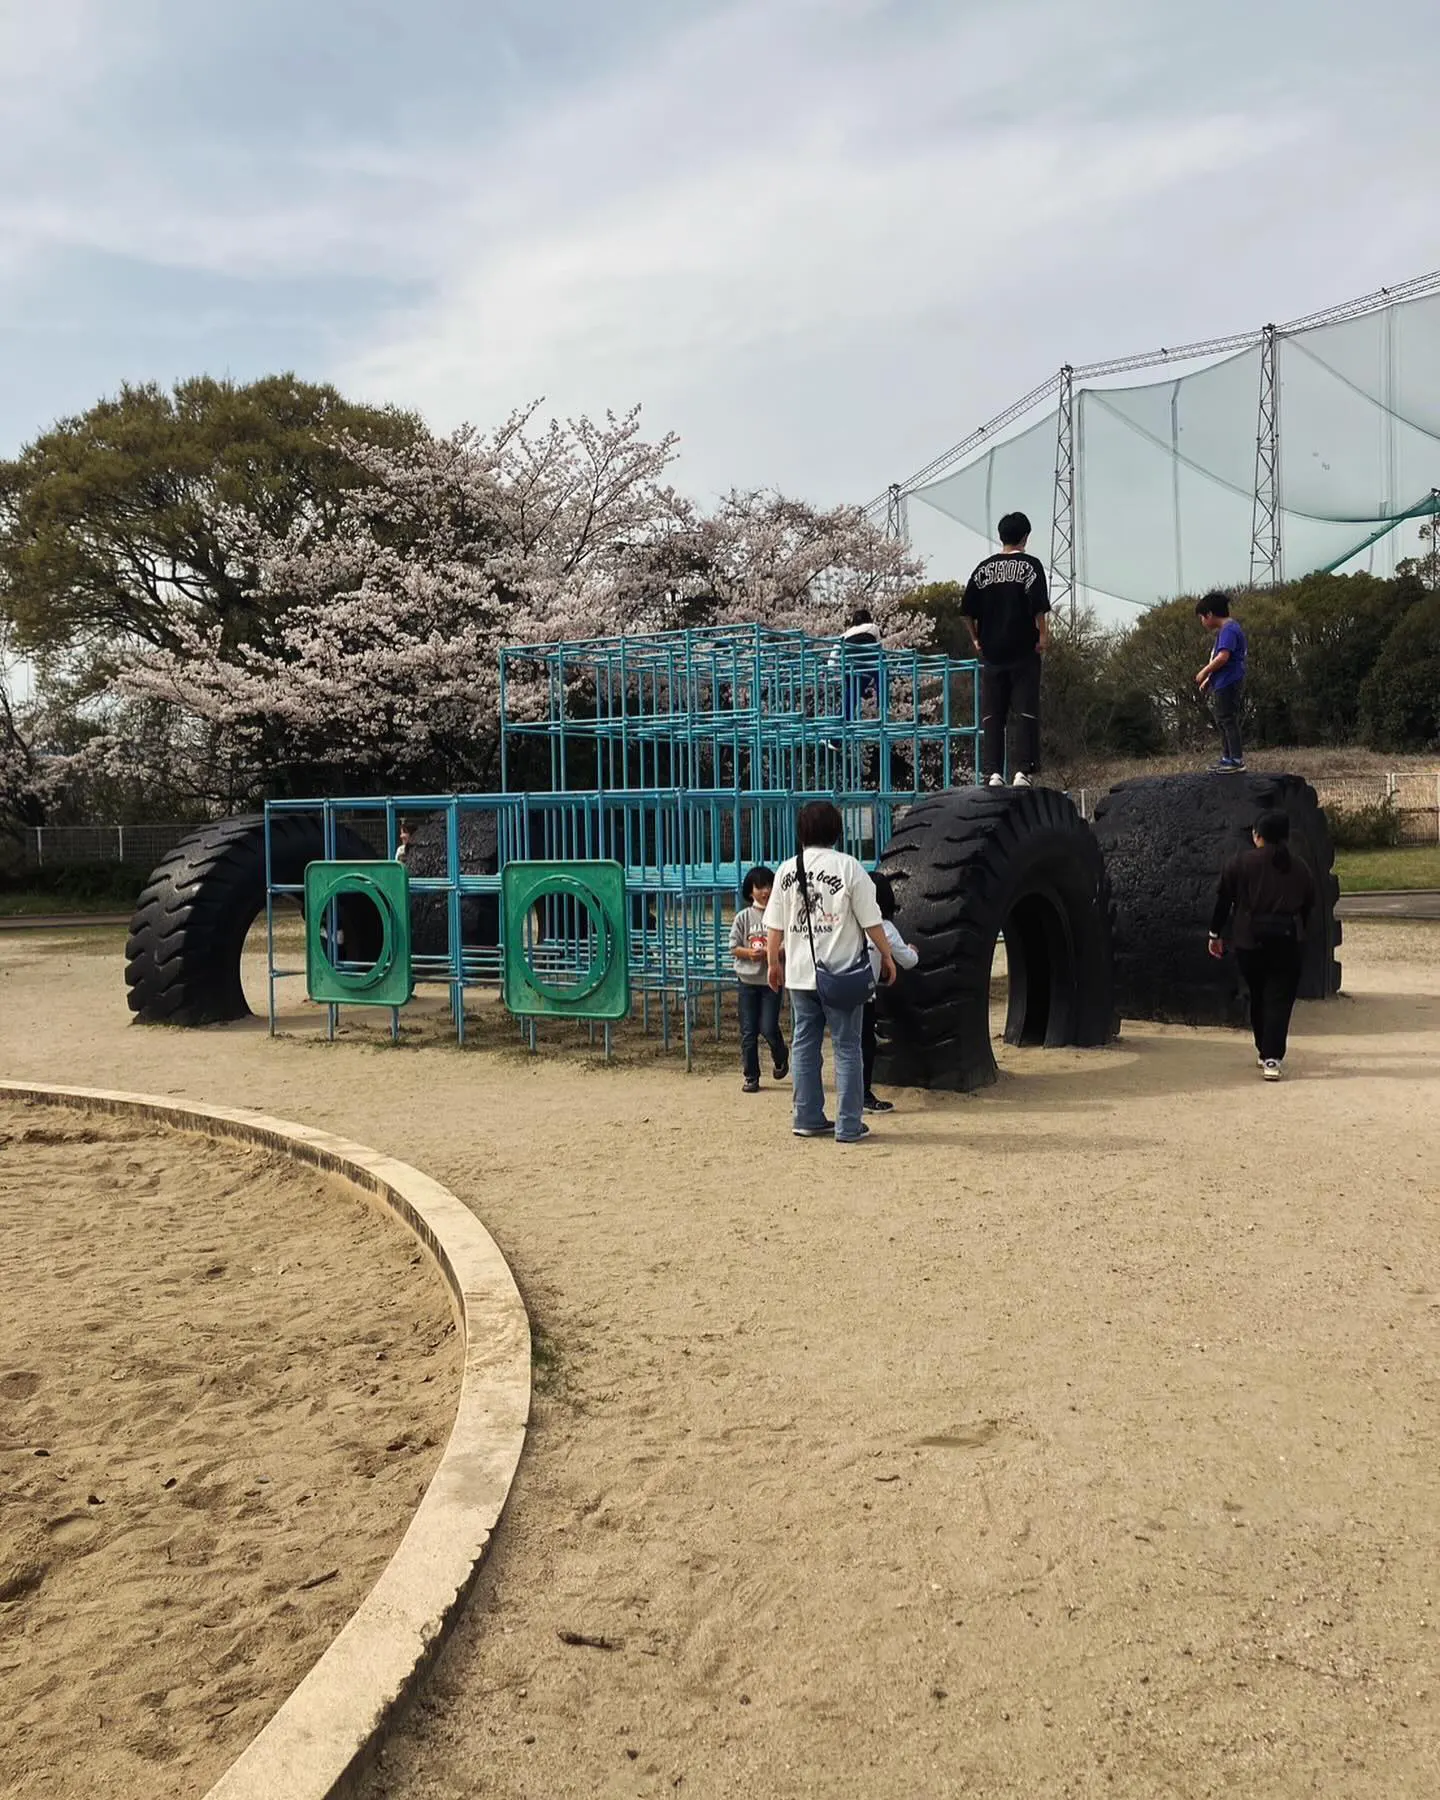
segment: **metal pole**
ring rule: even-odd
[[[1057,417],[1057,433],[1050,575],[1051,607],[1067,609],[1070,626],[1074,626],[1076,609],[1074,399],[1074,369],[1068,364],[1061,369]]]
[[[1252,587],[1275,586],[1283,579],[1279,482],[1278,353],[1280,334],[1274,325],[1266,325],[1261,338],[1260,375],[1250,580]]]

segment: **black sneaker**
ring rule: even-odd
[[[890,1112],[894,1110],[894,1103],[879,1098],[873,1094],[868,1093],[864,1096],[863,1103],[864,1111],[877,1114]]]
[[[760,1083],[758,1078],[748,1078],[744,1080],[742,1087],[742,1092],[747,1093],[755,1093],[760,1091]]]
[[[812,1127],[792,1126],[792,1134],[798,1137],[813,1138],[832,1136],[835,1128],[832,1122],[824,1121],[821,1125]]]
[[[780,1081],[786,1079],[789,1073],[790,1063],[788,1055],[774,1064],[773,1071],[773,1080]]]
[[[862,1123],[857,1137],[842,1139],[837,1138],[836,1142],[840,1144],[852,1144],[865,1141],[872,1134],[869,1126]]]

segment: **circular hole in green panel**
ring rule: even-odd
[[[388,975],[394,963],[395,915],[388,896],[370,882],[353,877],[346,880],[323,911],[319,927],[319,941],[322,953],[339,981],[362,991]]]
[[[535,989],[547,998],[567,1002],[578,1002],[599,988],[607,977],[612,959],[611,937],[599,899],[582,883],[557,879],[536,894],[525,916],[523,951],[528,977]]]

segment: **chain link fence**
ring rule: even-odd
[[[119,825],[77,825],[34,827],[22,831],[21,864],[26,869],[93,864],[120,863],[151,870],[167,853],[192,834],[203,828],[204,821],[155,824]],[[377,854],[385,854],[385,821],[371,813],[347,817],[346,823],[370,844]]]
[[[1440,771],[1423,770],[1350,777],[1310,778],[1322,807],[1350,813],[1383,805],[1393,808],[1398,822],[1400,844],[1427,845],[1440,843]],[[1100,787],[1072,790],[1071,796],[1085,818],[1092,819],[1095,806],[1109,789]]]
[[[51,826],[27,829],[23,834],[23,863],[25,868],[98,863],[123,863],[151,869],[173,848],[201,826],[199,822],[164,824]],[[1440,844],[1440,771],[1412,771],[1361,777],[1314,778],[1313,783],[1322,805],[1348,812],[1387,804],[1395,809],[1401,844]],[[358,814],[346,821],[381,854],[386,853],[384,820],[372,814]],[[1085,818],[1089,819],[1106,788],[1081,788],[1070,793]]]
[[[172,849],[201,826],[195,822],[166,824],[52,826],[29,828],[22,833],[23,866],[30,869],[100,863],[122,863],[152,868]]]

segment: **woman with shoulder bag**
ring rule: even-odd
[[[875,990],[866,938],[879,950],[881,980],[891,984],[896,971],[872,880],[857,860],[835,848],[844,827],[839,811],[830,801],[815,801],[802,808],[797,823],[798,853],[779,867],[765,915],[769,985],[776,991],[788,987],[794,1010],[791,1062],[795,1136],[833,1136],[838,1143],[860,1143],[870,1134],[862,1116],[864,1087],[861,1035],[864,1006]],[[828,1025],[834,1047],[836,1108],[834,1123],[825,1118],[822,1067],[823,1035]]]
[[[1209,932],[1209,954],[1223,957],[1227,930],[1250,995],[1251,1022],[1259,1065],[1265,1080],[1281,1080],[1290,1024],[1303,962],[1303,942],[1315,902],[1316,886],[1309,868],[1289,850],[1290,823],[1286,813],[1275,811],[1260,816],[1252,831],[1254,848],[1234,858],[1223,870]]]

